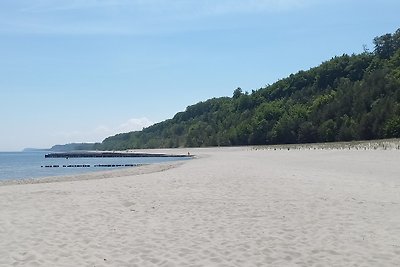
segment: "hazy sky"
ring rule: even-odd
[[[244,90],[257,89],[302,69],[306,70],[337,55],[363,52],[363,43],[373,50],[372,39],[376,36],[393,32],[400,27],[400,1],[393,0],[210,0],[4,0],[0,2],[0,112],[1,116],[0,151],[20,150],[26,147],[49,147],[55,144],[102,141],[106,137],[117,133],[140,129],[144,126],[170,118],[187,106],[212,97],[231,96],[234,89],[240,86]]]

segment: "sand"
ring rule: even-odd
[[[191,154],[196,154],[199,158],[175,165],[144,167],[148,170],[128,174],[121,172],[98,179],[79,177],[58,182],[0,186],[0,266],[400,266],[400,150],[271,150],[260,148],[214,148],[210,149],[190,149]]]

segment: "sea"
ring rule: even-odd
[[[114,169],[126,168],[143,164],[148,164],[172,161],[182,160],[185,158],[163,157],[143,157],[121,158],[45,158],[45,154],[49,154],[49,151],[31,151],[27,152],[0,152],[0,181],[39,178],[54,176],[72,175]]]

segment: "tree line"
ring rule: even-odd
[[[240,87],[234,90],[232,97],[213,98],[187,107],[185,111],[177,113],[173,118],[153,125],[140,131],[119,134],[106,138],[103,142],[94,145],[94,149],[117,150],[139,148],[192,147],[280,144],[364,140],[400,137],[400,28],[394,34],[387,34],[374,38],[374,50],[352,55],[343,54],[306,71],[300,71],[272,84],[251,92],[244,92]]]

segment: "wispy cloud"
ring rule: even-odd
[[[21,11],[36,12],[44,12],[74,10],[95,9],[105,9],[114,8],[124,10],[127,8],[138,9],[150,12],[160,10],[166,10],[173,11],[178,13],[193,12],[208,14],[213,13],[231,13],[254,12],[259,12],[265,10],[275,11],[280,10],[297,8],[317,2],[314,0],[219,0],[209,1],[187,0],[136,0],[42,0],[30,1],[25,1],[26,7],[22,8]]]
[[[70,131],[56,132],[52,134],[52,140],[56,139],[58,143],[83,142],[100,142],[107,137],[120,133],[135,131],[139,131],[155,123],[145,117],[140,118],[132,118],[128,120],[117,125],[100,125],[91,130],[85,131]]]
[[[250,13],[269,12],[273,12],[289,10],[296,9],[306,6],[310,4],[315,1],[305,0],[252,0],[244,1],[236,0],[232,1],[226,0],[228,1],[222,1],[222,3],[217,1],[212,9],[218,14],[233,13]]]
[[[147,118],[145,117],[141,117],[143,118],[133,118],[121,124],[117,127],[117,130],[120,132],[126,132],[142,130],[144,128],[149,126],[153,124],[153,122]]]
[[[108,0],[66,0],[38,0],[34,1],[25,1],[27,5],[23,7],[19,10],[23,12],[39,13],[59,11],[70,11],[87,9],[100,8],[104,8],[121,7],[127,4],[131,3],[135,3],[137,1],[126,1],[120,0],[122,1]]]
[[[234,15],[269,12],[279,12],[296,9],[316,3],[316,0],[216,0],[212,1],[178,0],[173,1],[169,0],[22,0],[6,4],[0,3],[0,31],[4,32],[66,34],[140,34],[171,29],[177,30],[187,27],[183,21],[188,23],[193,22],[205,25],[205,18]]]

